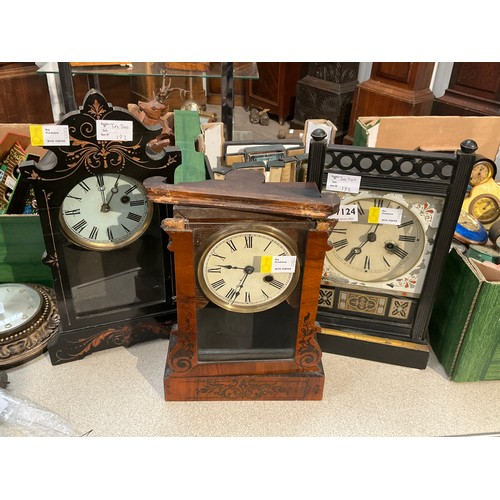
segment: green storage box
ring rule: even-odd
[[[429,340],[437,357],[452,380],[460,382],[491,380],[500,380],[500,271],[467,257],[452,249],[447,259],[429,326]]]
[[[25,283],[36,283],[52,287],[53,283],[50,268],[42,262],[45,247],[40,222],[38,215],[0,215],[0,283],[20,282]]]

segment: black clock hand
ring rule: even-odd
[[[246,280],[249,275],[253,273],[255,269],[254,268],[253,266],[246,266],[244,269],[244,275],[240,280],[238,284],[232,297],[231,303],[235,303],[234,302],[239,295],[241,290],[243,287]]]
[[[393,242],[389,242],[385,244],[385,249],[389,252],[403,259],[408,255],[408,252],[407,252]]]
[[[102,201],[101,212],[105,212],[109,211],[109,206],[106,201],[105,192],[105,188],[103,176],[102,174],[96,174],[96,177],[98,185],[98,189],[100,192]]]
[[[111,194],[107,202],[108,207],[113,197],[118,191],[118,187],[117,187],[120,177],[120,175],[118,175],[118,176],[115,183],[111,189]]]
[[[347,255],[344,260],[351,263],[354,259],[356,255],[360,254],[362,251],[362,247],[368,242],[372,242],[376,241],[376,232],[380,224],[377,224],[374,229],[367,233],[365,237],[366,239],[357,247],[353,247]]]
[[[356,247],[352,248],[345,258],[344,260],[350,263],[354,260],[355,256],[361,253],[362,249],[362,247],[366,242],[366,240],[363,244],[358,247]]]

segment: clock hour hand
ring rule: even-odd
[[[219,265],[218,267],[224,268],[227,269],[237,269],[244,270],[247,268],[240,267],[229,265]]]

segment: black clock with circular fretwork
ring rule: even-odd
[[[164,233],[159,226],[161,220],[168,215],[169,207],[156,205],[147,200],[142,182],[148,177],[160,175],[173,183],[174,171],[181,161],[181,152],[174,146],[155,153],[146,144],[162,132],[160,126],[146,126],[124,109],[111,106],[100,92],[92,89],[86,94],[82,107],[65,115],[56,125],[68,128],[69,145],[45,146],[46,153],[39,162],[27,161],[20,167],[23,177],[29,180],[35,192],[46,249],[44,261],[51,268],[60,316],[59,333],[48,346],[51,362],[56,364],[81,358],[95,351],[121,345],[128,346],[138,342],[169,335],[170,327],[176,320],[173,273]],[[110,126],[124,127],[130,133],[123,141],[116,135],[102,137],[97,132],[100,119]]]
[[[461,206],[474,163],[477,144],[472,140],[464,140],[455,154],[323,144],[323,187],[328,190],[333,186],[340,190],[341,212],[348,209],[357,213],[350,220],[339,220],[329,239],[332,248],[326,254],[323,276],[319,299],[318,320],[322,328],[318,338],[324,351],[417,368],[426,368],[430,352],[428,326],[444,263],[450,248]],[[309,157],[309,169],[314,172],[317,162]]]

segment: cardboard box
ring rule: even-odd
[[[411,117],[359,117],[356,123],[353,141],[353,145],[360,146],[413,150],[418,148],[431,151],[442,150],[458,150],[463,139],[474,139],[478,145],[477,153],[495,161],[499,153],[500,143],[500,116],[413,116]]]
[[[209,122],[207,123],[202,123],[201,126],[202,134],[200,147],[200,151],[203,152],[208,159],[212,169],[216,169],[219,165],[220,159],[222,155],[222,148],[225,137],[224,123],[220,122]]]
[[[43,254],[45,250],[45,246],[41,226],[38,215],[13,215],[1,214],[0,219],[0,283],[20,282],[31,283],[37,283],[48,286],[53,286],[52,275],[49,267],[42,263]],[[31,146],[29,124],[0,124],[0,142],[5,148],[17,141],[21,144],[27,153],[31,153],[41,157],[46,153],[45,149]]]
[[[326,140],[327,144],[333,144],[335,139],[337,129],[335,125],[330,121],[326,119],[308,119],[305,123],[304,130],[304,134],[302,138],[305,145],[305,152],[308,153],[309,151],[309,145],[312,139],[311,135],[313,131],[317,129],[321,129],[325,131],[326,135]]]
[[[500,380],[500,268],[491,264],[479,262],[468,258],[453,248],[447,259],[429,325],[429,337],[430,343],[437,357],[452,380],[459,382],[490,380]]]
[[[36,283],[52,287],[53,283],[50,268],[42,262],[45,246],[40,223],[38,215],[0,215],[0,283],[10,283],[14,282],[29,283]]]

